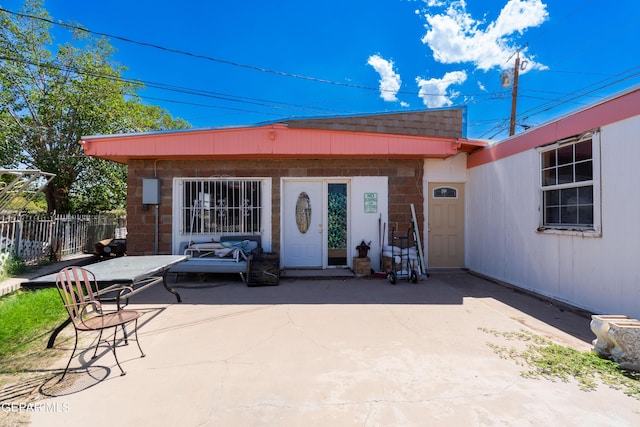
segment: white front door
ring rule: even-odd
[[[283,264],[285,268],[323,268],[323,220],[324,216],[323,203],[323,181],[319,180],[307,181],[284,181],[283,199]]]

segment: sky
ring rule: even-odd
[[[601,1],[595,0],[394,0],[255,1],[187,0],[180,2],[165,0],[112,0],[102,3],[83,0],[44,0],[44,6],[54,20],[81,25],[91,32],[105,34],[117,51],[113,59],[127,68],[123,76],[144,82],[147,87],[139,92],[143,102],[158,106],[200,128],[252,125],[286,119],[414,111],[436,108],[467,107],[466,137],[500,141],[508,136],[512,101],[512,86],[515,62],[519,58],[516,134],[640,84],[640,3],[636,0]],[[0,8],[17,12],[22,8],[23,0],[0,0]],[[68,39],[68,29],[54,26],[55,44]]]

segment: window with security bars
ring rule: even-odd
[[[594,225],[594,185],[596,177],[594,175],[594,152],[593,135],[590,133],[586,135],[573,137],[555,144],[553,149],[541,151],[541,159],[542,223],[543,227],[549,228],[572,229],[592,229]]]
[[[209,234],[213,233],[236,234],[256,234],[262,231],[262,180],[227,178],[209,178],[207,179],[186,179],[181,182],[183,187],[182,214],[183,232],[194,234]]]

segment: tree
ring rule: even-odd
[[[104,200],[93,206],[85,202],[96,199],[88,190],[97,193],[101,190],[98,179],[92,189],[89,182],[78,185],[77,179],[90,179],[100,173],[109,173],[109,180],[101,180],[107,190],[121,191],[126,185],[126,168],[121,165],[106,165],[102,160],[86,158],[78,141],[83,135],[106,134],[180,128],[189,127],[188,123],[180,119],[175,120],[165,111],[157,107],[143,105],[136,93],[143,85],[121,77],[125,69],[113,60],[114,50],[106,39],[92,37],[82,30],[74,30],[71,41],[54,48],[51,34],[52,22],[40,0],[27,0],[20,14],[0,11],[0,127],[0,160],[3,166],[23,166],[57,174],[45,189],[48,211],[69,212],[73,207],[71,193],[86,200],[75,204],[85,210],[110,207],[105,205]],[[123,193],[106,200],[123,200]]]
[[[127,178],[127,169],[125,165],[94,158],[89,158],[87,163],[72,187],[69,195],[72,213],[94,213],[110,211],[123,211],[126,206]]]
[[[126,206],[127,178],[127,169],[124,165],[96,158],[88,158],[72,187],[69,195],[72,211],[76,213],[94,213],[108,211],[123,211]],[[189,127],[188,123],[180,119],[174,119],[162,109],[156,106],[149,106],[138,103],[128,102],[125,120],[129,123],[127,132],[137,132],[170,129],[180,129]]]

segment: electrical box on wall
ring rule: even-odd
[[[159,180],[155,178],[151,179],[143,179],[142,186],[142,205],[155,205],[159,204],[160,197],[159,184]]]

